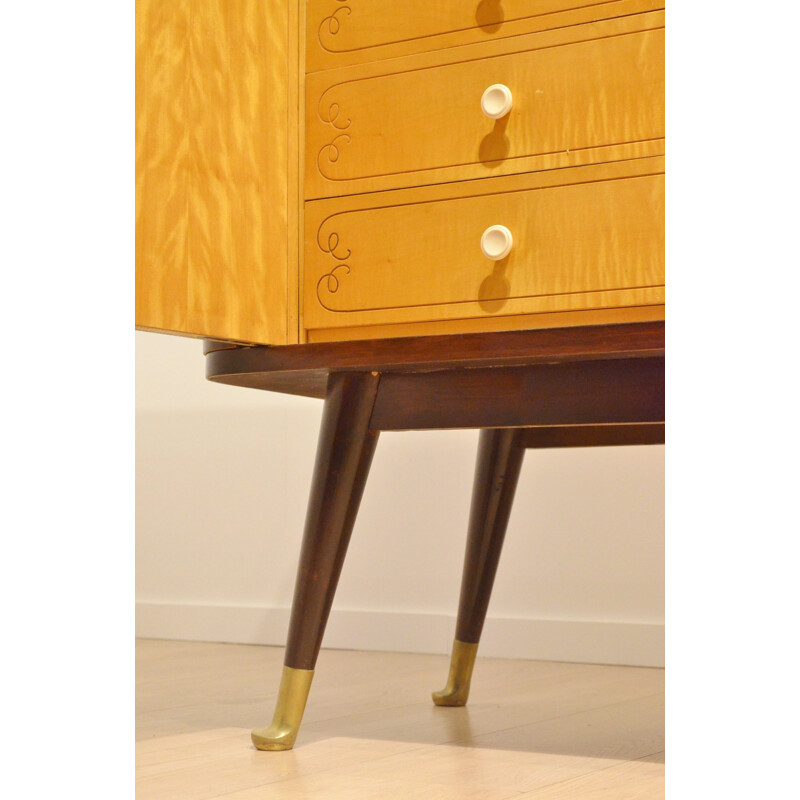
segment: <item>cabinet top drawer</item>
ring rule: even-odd
[[[496,39],[501,39],[528,33],[661,8],[664,4],[644,0],[464,0],[314,0],[307,2],[306,40],[307,44],[306,67],[308,72],[390,58]]]
[[[404,59],[404,72],[395,64],[372,65],[308,75],[306,97],[306,195],[307,199],[493,176],[662,153],[664,130],[664,44],[663,13],[657,12],[507,41],[499,53],[453,63],[439,57],[438,62],[422,66]],[[480,101],[485,90],[496,83],[508,87],[512,97],[511,111],[499,120],[484,115]]]

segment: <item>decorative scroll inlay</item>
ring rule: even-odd
[[[329,104],[327,110],[323,111],[322,97],[318,109],[318,116],[323,122],[332,126],[337,130],[345,130],[350,127],[351,121],[349,117],[344,124],[336,124],[341,112],[341,108],[339,103],[334,101]]]
[[[340,104],[336,101],[324,102],[326,91],[318,102],[318,117],[325,124],[329,125],[337,131],[346,131],[350,126],[352,121],[349,117],[345,120],[340,118],[342,111]],[[317,164],[321,174],[326,175],[322,167],[323,163],[333,164],[338,161],[341,153],[340,144],[348,144],[351,140],[351,136],[346,133],[337,133],[333,140],[322,147],[318,154]]]
[[[340,270],[344,270],[344,275],[348,275],[351,270],[349,265],[345,262],[351,257],[351,251],[348,247],[345,253],[336,253],[340,243],[339,233],[333,231],[328,234],[327,241],[323,244],[322,235],[323,222],[318,230],[317,237],[318,246],[322,252],[329,255],[338,262],[329,272],[322,275],[317,283],[316,291],[319,302],[325,309],[333,311],[324,301],[323,294],[335,294],[340,288],[340,278],[336,273]]]
[[[325,290],[330,294],[335,294],[338,290],[340,282],[336,272],[341,269],[346,270],[345,274],[349,274],[351,268],[346,264],[339,264],[333,268],[330,272],[323,275],[318,282],[317,287],[317,295],[320,302],[326,310],[334,310],[325,305],[320,293],[322,288],[323,280],[325,283]]]
[[[344,139],[344,143],[349,143],[351,138],[348,134],[340,134],[334,138],[331,142],[322,147],[318,155],[318,167],[321,173],[328,177],[322,168],[322,164],[326,159],[329,164],[333,164],[337,162],[340,156],[339,141]]]
[[[326,30],[329,35],[334,36],[339,33],[341,26],[341,21],[338,15],[346,11],[348,16],[352,13],[350,6],[339,6],[328,16],[321,21],[318,32],[320,43],[322,46],[322,37]],[[348,2],[348,0],[336,0],[340,3]]]
[[[337,232],[332,232],[328,235],[327,248],[322,244],[319,238],[321,231],[321,226],[318,232],[318,243],[321,250],[325,253],[329,254],[339,261],[345,261],[351,257],[351,250],[347,249],[346,255],[339,255],[335,252],[339,244],[339,236]]]

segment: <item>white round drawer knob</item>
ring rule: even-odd
[[[499,119],[507,115],[510,111],[512,107],[512,94],[509,88],[502,84],[495,84],[488,87],[484,92],[481,99],[481,109],[486,116],[492,119]]]
[[[513,244],[513,238],[509,229],[502,225],[493,225],[485,230],[481,238],[481,249],[484,255],[489,259],[497,261],[506,257],[509,253]]]

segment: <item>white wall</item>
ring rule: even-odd
[[[205,380],[201,341],[139,332],[137,336],[137,528],[136,567],[137,636],[284,644],[322,402],[214,384]],[[651,446],[527,452],[481,646],[484,655],[650,665],[663,665],[664,448]],[[326,633],[325,646],[446,653],[453,636],[477,438],[477,431],[382,433]]]

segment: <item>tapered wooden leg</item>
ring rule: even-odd
[[[444,689],[433,693],[434,704],[442,706],[464,706],[467,701],[473,667],[493,585],[525,450],[523,438],[525,429],[482,429],[480,436],[456,630],[447,685]]]
[[[286,750],[292,747],[297,736],[323,635],[378,438],[378,433],[368,429],[379,378],[369,373],[334,373],[329,378],[294,596],[281,685],[273,722],[269,727],[253,731],[252,738],[256,747],[265,750]]]

